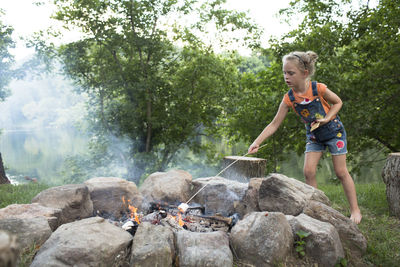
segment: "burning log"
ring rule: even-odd
[[[266,165],[266,160],[261,158],[250,157],[236,156],[226,156],[223,160],[222,164],[224,168],[235,162],[235,163],[223,172],[221,176],[228,179],[243,182],[248,182],[249,178],[259,177],[263,177],[265,173]]]

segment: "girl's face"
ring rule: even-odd
[[[308,71],[303,71],[298,68],[297,63],[291,60],[285,60],[283,64],[283,71],[284,79],[286,83],[289,87],[296,88],[296,89],[301,87],[299,86],[304,86],[305,82],[308,77]]]

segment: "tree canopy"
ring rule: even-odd
[[[201,137],[208,127],[215,127],[214,123],[223,111],[230,94],[238,85],[237,57],[215,53],[215,49],[222,47],[229,47],[233,44],[256,45],[259,32],[246,15],[223,8],[224,1],[182,1],[160,0],[131,1],[123,0],[113,1],[55,0],[57,11],[54,17],[68,27],[78,29],[82,32],[82,38],[78,41],[62,45],[55,53],[64,65],[66,74],[74,80],[82,92],[87,93],[91,99],[90,105],[92,128],[96,141],[110,142],[109,136],[129,138],[129,148],[124,156],[131,166],[129,178],[137,181],[146,172],[165,169],[181,149],[189,148],[193,151],[200,151],[202,144]],[[244,33],[243,38],[239,38],[235,35],[226,35],[230,32]]]
[[[241,86],[245,93],[233,101],[237,106],[227,124],[227,131],[232,132],[234,128],[238,133],[237,137],[252,142],[260,132],[272,119],[284,94],[288,89],[283,82],[281,60],[284,55],[292,51],[314,51],[319,55],[316,74],[313,79],[324,83],[341,97],[344,103],[340,114],[348,133],[350,156],[357,154],[366,156],[352,157],[367,164],[376,160],[377,153],[364,153],[369,150],[374,152],[381,151],[400,151],[400,140],[398,136],[400,129],[400,118],[396,112],[400,104],[399,61],[400,33],[400,1],[381,0],[376,7],[369,7],[369,1],[362,1],[360,7],[355,7],[353,1],[321,1],[292,1],[287,9],[281,10],[281,14],[287,16],[288,21],[294,17],[304,17],[297,28],[281,37],[271,40],[271,47],[263,52],[271,61],[269,67],[257,73],[246,72],[242,77]],[[295,151],[301,154],[304,150],[304,139],[299,120],[290,112],[280,129],[268,142],[268,146],[258,154],[274,163],[270,165],[270,170],[276,170],[284,152]]]
[[[4,13],[0,8],[0,101],[4,101],[4,100],[9,93],[7,87],[13,76],[13,73],[11,69],[12,65],[14,61],[14,57],[10,54],[9,49],[14,47],[15,45],[14,41],[13,41],[11,36],[13,31],[13,28],[7,25],[3,24],[1,17]]]

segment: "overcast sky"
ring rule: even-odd
[[[14,40],[17,40],[17,48],[11,52],[16,56],[16,60],[20,60],[33,52],[25,48],[23,42],[18,42],[19,37],[27,37],[36,31],[47,28],[53,21],[49,18],[52,12],[52,8],[48,5],[37,6],[32,3],[39,1],[37,0],[0,0],[0,8],[6,12],[5,16],[2,18],[4,23],[13,27],[14,29]],[[249,11],[250,16],[264,29],[264,36],[263,40],[268,40],[271,35],[280,35],[284,32],[288,32],[289,28],[284,22],[275,15],[278,13],[279,9],[287,7],[290,0],[232,0],[227,0],[227,7],[241,11]]]

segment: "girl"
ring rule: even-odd
[[[316,169],[323,152],[328,148],[331,154],[335,172],[342,184],[346,196],[350,205],[351,215],[350,219],[356,224],[360,223],[362,216],[358,206],[354,183],[347,169],[346,164],[347,143],[345,130],[337,114],[342,106],[342,100],[324,84],[310,81],[310,77],[314,74],[315,68],[315,63],[318,57],[316,53],[310,51],[306,52],[293,52],[283,57],[283,72],[285,81],[290,89],[285,95],[273,120],[265,128],[249,147],[248,153],[252,154],[257,152],[262,142],[273,134],[278,129],[288,112],[290,107],[300,116],[306,127],[306,146],[304,167],[303,171],[306,179],[306,183],[316,188]]]

